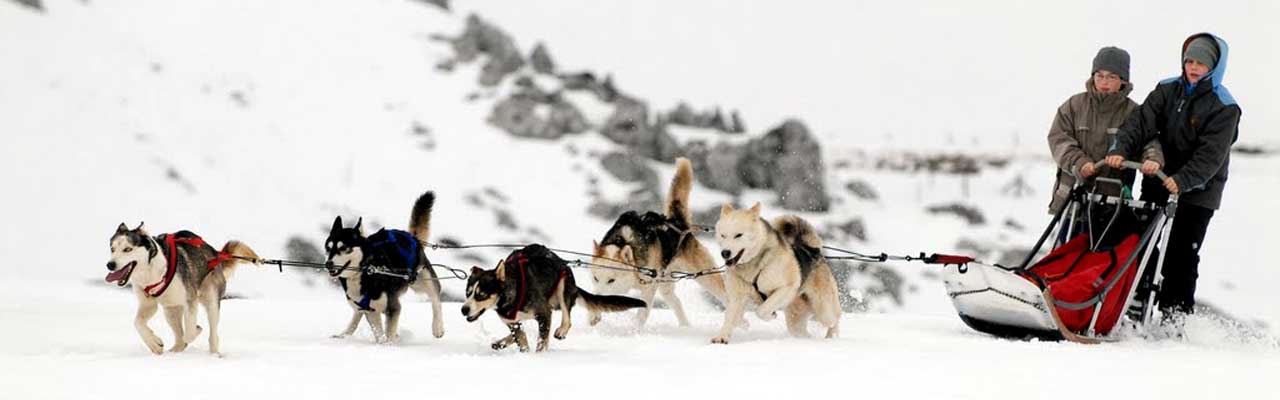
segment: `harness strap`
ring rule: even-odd
[[[207,244],[200,236],[182,237],[177,237],[176,234],[165,234],[163,240],[168,252],[166,256],[167,260],[166,272],[161,281],[149,285],[144,288],[144,292],[153,297],[157,297],[163,294],[167,289],[176,273],[177,255],[177,244],[181,243],[198,248]],[[207,262],[206,267],[211,270],[215,268],[231,258],[231,254],[220,251],[216,253],[215,257]]]
[[[523,307],[525,303],[526,291],[526,278],[525,265],[528,259],[523,252],[517,252],[507,259],[504,264],[504,268],[510,265],[513,260],[517,267],[520,275],[518,284],[517,301],[514,306],[505,318],[510,320],[514,320],[518,317],[518,313]]]
[[[374,311],[370,306],[371,298],[367,295],[362,295],[360,301],[353,301],[348,293],[348,287],[346,278],[339,278],[339,281],[344,291],[344,295],[346,296],[348,300],[353,302],[353,304],[357,305],[361,311]]]

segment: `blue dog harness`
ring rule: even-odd
[[[374,311],[370,306],[371,298],[366,294],[361,296],[361,299],[358,301],[353,300],[348,293],[348,287],[346,278],[339,278],[339,281],[348,300],[354,304],[362,311]]]
[[[390,229],[382,229],[369,237],[369,264],[384,267],[393,272],[408,276],[410,281],[415,280],[420,250],[420,245],[416,237],[406,231]]]

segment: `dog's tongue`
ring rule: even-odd
[[[111,272],[105,277],[105,281],[109,283],[114,283],[123,280],[128,273],[131,268],[121,268]]]

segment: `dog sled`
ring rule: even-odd
[[[946,269],[944,276],[946,289],[960,317],[966,325],[978,331],[1001,337],[1032,338],[1090,343],[1113,340],[1111,335],[1126,318],[1139,325],[1148,323],[1152,318],[1155,294],[1159,290],[1164,259],[1159,251],[1167,242],[1177,206],[1177,195],[1173,193],[1165,204],[1131,199],[1121,181],[1099,177],[1086,185],[1077,184],[1067,201],[1060,207],[1024,261],[1016,267],[976,264]],[[1032,263],[1050,237],[1055,237],[1050,252]],[[1125,161],[1125,168],[1139,169],[1141,164]]]

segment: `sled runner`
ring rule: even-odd
[[[1025,260],[1015,267],[976,264],[963,268],[948,268],[945,277],[946,288],[961,319],[973,329],[1000,337],[1033,338],[1091,343],[1105,341],[1126,316],[1139,325],[1151,321],[1155,294],[1159,290],[1164,259],[1157,250],[1167,243],[1177,204],[1177,194],[1171,195],[1165,204],[1130,199],[1120,181],[1100,178],[1074,188],[1067,202],[1060,207]],[[1037,261],[1031,262],[1052,235],[1056,237],[1051,250]],[[1125,161],[1125,168],[1141,168],[1139,163]],[[1113,185],[1114,190],[1102,195],[1104,185]]]

